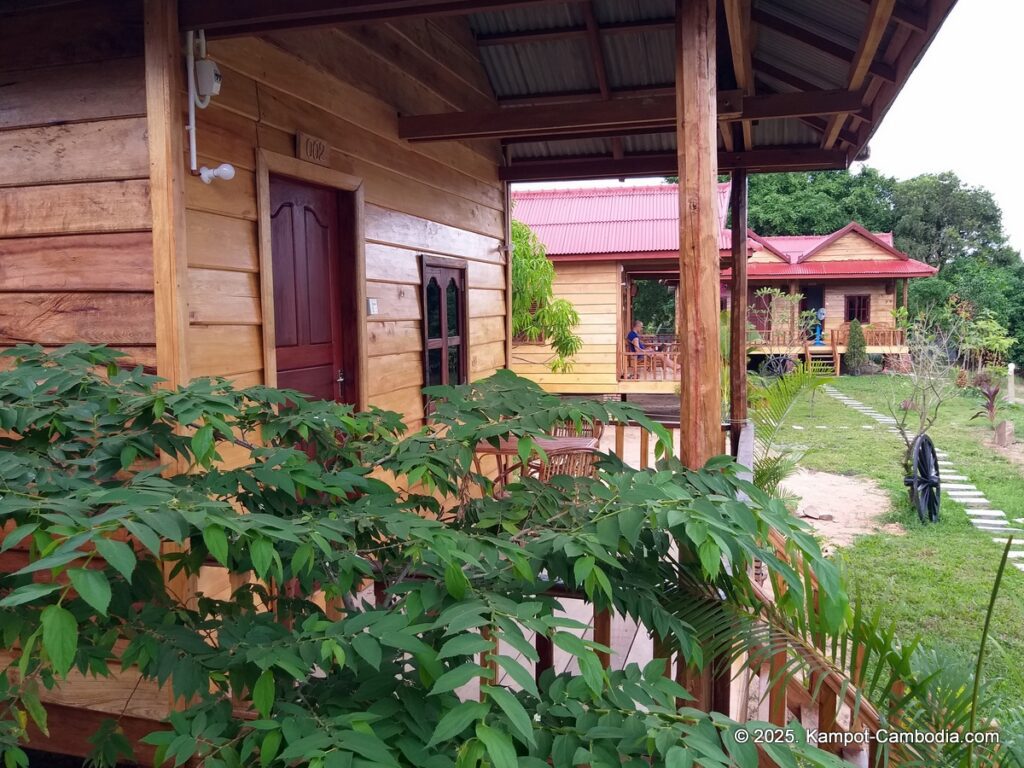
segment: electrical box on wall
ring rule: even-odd
[[[369,316],[374,316],[378,314],[378,300],[375,298],[367,298],[367,312]]]

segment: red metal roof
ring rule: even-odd
[[[938,271],[933,267],[913,259],[899,260],[890,259],[882,260],[860,259],[840,261],[806,261],[794,264],[781,262],[767,263],[748,263],[748,278],[754,279],[791,278],[812,277],[818,279],[848,279],[852,277],[893,278],[918,277],[930,277]],[[731,270],[723,270],[723,277],[729,277]]]
[[[514,205],[513,216],[531,227],[554,260],[621,259],[627,253],[632,258],[661,258],[679,249],[678,186],[674,184],[518,191],[513,193]],[[751,278],[838,277],[922,277],[934,275],[937,270],[921,262],[912,260],[894,247],[892,233],[872,233],[854,221],[829,235],[761,236],[751,231],[749,241],[751,251],[765,250],[780,256],[777,262],[749,264],[748,271]],[[815,254],[849,233],[855,233],[896,258],[813,262]],[[731,231],[725,227],[731,183],[718,184],[719,251],[731,250]]]
[[[662,184],[649,186],[624,186],[521,191],[514,192],[513,216],[531,227],[552,257],[567,254],[602,254],[628,252],[679,251],[679,204],[677,184]],[[731,249],[731,233],[724,225],[731,185],[727,182],[718,185],[719,250]]]

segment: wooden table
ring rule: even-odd
[[[481,459],[485,456],[494,456],[497,464],[497,473],[494,479],[495,492],[507,485],[515,471],[524,469],[523,463],[519,458],[519,438],[513,437],[500,439],[497,446],[485,441],[479,442],[476,447],[474,460],[477,472],[482,474]],[[592,452],[598,450],[599,440],[593,437],[538,437],[533,439],[534,443],[548,455],[555,454],[588,451]]]

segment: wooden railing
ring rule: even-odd
[[[763,653],[729,669],[705,670],[703,683],[698,679],[695,706],[719,712],[741,722],[751,717],[783,727],[794,719],[823,733],[873,733],[883,726],[878,710],[862,698],[859,687],[864,681],[863,657],[852,660],[848,670],[818,668],[809,675],[782,674],[792,654],[807,656],[807,650],[797,645],[787,645],[770,654]],[[648,430],[635,423],[616,423],[604,431],[602,447],[637,469],[645,469],[653,464],[656,439]],[[612,647],[612,625],[626,620],[584,605],[595,642]],[[801,572],[809,574],[810,605],[818,606],[819,585],[814,575],[792,560],[782,536],[772,532],[770,542],[779,557]],[[748,424],[742,428],[735,458],[748,468],[753,462],[753,427]],[[767,606],[776,602],[786,588],[781,579],[755,584],[755,595]],[[540,659],[535,671],[538,676],[555,664],[549,640],[538,636],[536,648]],[[637,627],[629,650],[636,653],[637,643],[646,644],[640,655],[646,659],[659,657],[659,648]],[[685,661],[677,660],[677,679],[685,680],[694,688],[694,673],[686,668]],[[673,450],[678,451],[680,423],[661,421],[672,437]],[[723,453],[730,453],[730,425],[723,424]],[[872,740],[867,744],[869,765],[876,765],[877,744]],[[864,744],[851,744],[840,751],[848,758],[865,748]],[[627,659],[606,657],[602,657],[602,664],[621,666]],[[560,594],[563,601],[583,600],[582,595]],[[749,702],[752,697],[760,702],[757,713],[750,711]],[[815,642],[821,652],[827,652],[822,638]]]
[[[906,334],[904,329],[887,326],[878,326],[866,325],[861,327],[864,335],[866,346],[902,347],[906,345]],[[849,325],[846,324],[838,328],[834,329],[830,332],[832,346],[847,345],[849,340]]]

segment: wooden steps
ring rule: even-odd
[[[826,376],[837,376],[840,371],[840,357],[836,346],[816,346],[806,343],[804,347],[804,358],[807,368],[815,374]]]

